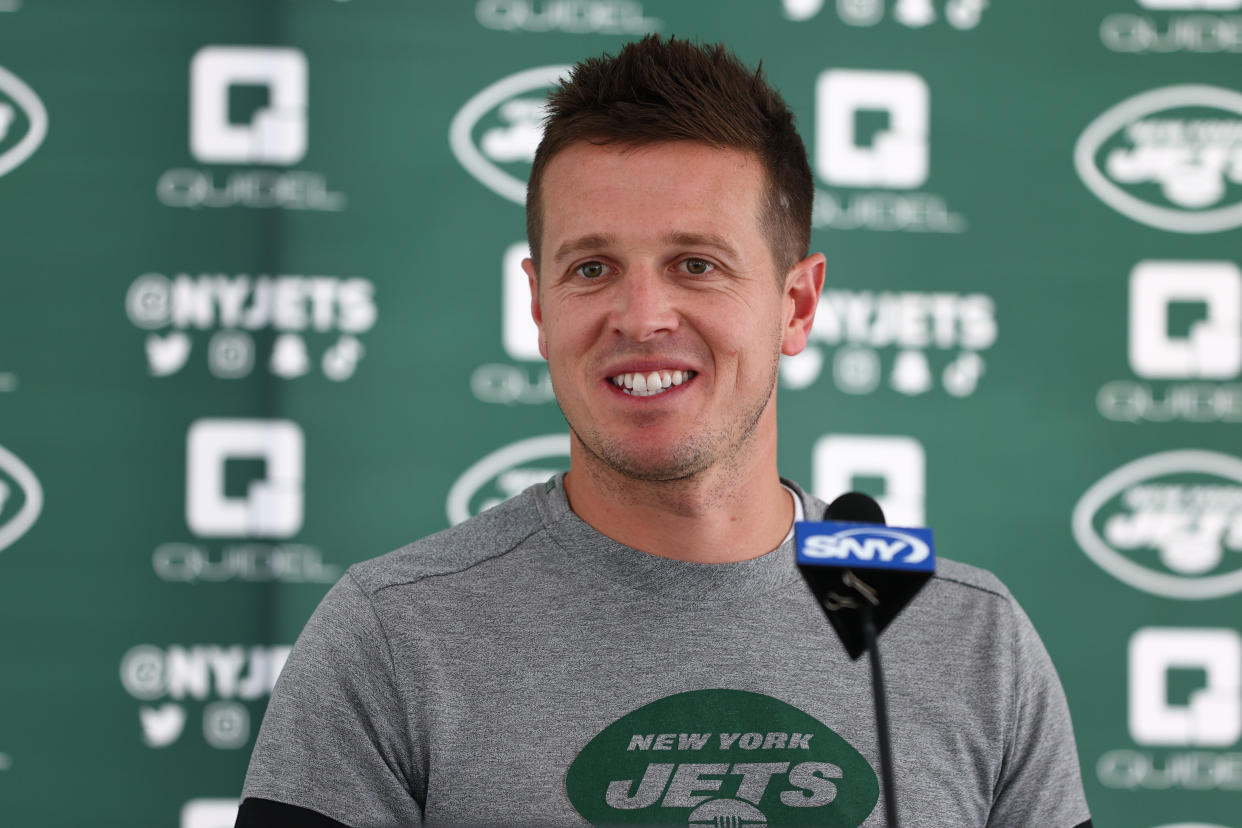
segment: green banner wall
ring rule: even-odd
[[[1098,825],[1163,828],[1181,823],[1242,827],[1242,0],[729,0],[0,0],[0,707],[0,824],[228,826],[270,686],[307,615],[345,567],[468,517],[566,465],[568,441],[526,318],[523,195],[544,92],[566,65],[652,31],[726,43],[763,69],[796,111],[817,178],[814,248],[827,253],[829,277],[810,349],[781,368],[781,471],[827,497],[857,486],[879,494],[893,523],[934,525],[941,554],[995,570],[1028,609],[1062,675],[1074,716],[1086,789]]]

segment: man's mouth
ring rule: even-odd
[[[624,373],[611,377],[610,381],[631,396],[651,396],[663,393],[673,387],[680,385],[694,377],[697,372],[680,370],[661,370],[641,373]]]

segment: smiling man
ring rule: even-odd
[[[689,561],[720,562],[754,558],[777,547],[788,532],[795,510],[777,475],[775,392],[780,353],[795,354],[804,348],[825,274],[821,253],[789,262],[772,248],[763,228],[768,176],[755,153],[690,141],[629,144],[586,138],[561,149],[543,167],[538,193],[539,265],[527,260],[541,351],[548,360],[557,399],[572,432],[571,469],[563,481],[575,513],[608,537],[653,554]]]
[[[612,57],[583,61],[551,96],[546,130],[532,170],[527,207],[532,308],[557,399],[572,434],[570,470],[461,525],[350,569],[322,602],[300,637],[273,693],[247,777],[238,825],[527,825],[640,824],[881,826],[877,748],[867,667],[850,659],[795,569],[791,525],[825,506],[777,473],[776,391],[779,360],[804,348],[824,281],[824,256],[809,253],[812,183],[804,148],[780,95],[723,49],[649,37]],[[999,581],[981,570],[941,560],[938,573],[884,634],[900,811],[908,826],[1072,828],[1089,824],[1065,699],[1051,663],[1025,615]]]

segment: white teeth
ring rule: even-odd
[[[662,370],[645,373],[627,373],[614,376],[610,380],[616,385],[624,389],[633,396],[649,396],[661,393],[672,387],[682,384],[695,376],[695,372],[678,370]]]

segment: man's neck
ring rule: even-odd
[[[634,480],[592,463],[575,463],[565,478],[566,493],[574,513],[600,533],[630,547],[663,557],[698,563],[728,563],[755,558],[776,548],[788,534],[794,515],[793,501],[780,482],[773,456],[758,469],[734,469],[709,472],[684,480],[661,482]]]

